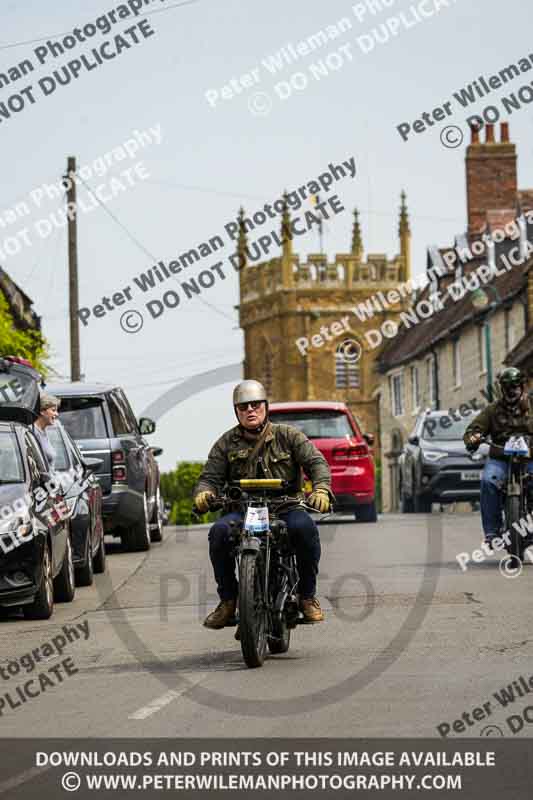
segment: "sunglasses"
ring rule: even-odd
[[[247,411],[249,407],[253,410],[255,410],[260,407],[263,401],[251,401],[249,402],[238,403],[236,406],[237,410],[242,412]]]

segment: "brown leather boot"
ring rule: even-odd
[[[234,599],[220,602],[214,611],[209,614],[204,621],[204,626],[211,629],[223,629],[234,616],[236,608],[236,600]]]
[[[306,623],[316,623],[324,621],[325,616],[316,597],[304,599],[301,600],[300,607]]]

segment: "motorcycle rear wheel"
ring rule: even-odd
[[[263,559],[261,554],[245,553],[241,556],[239,582],[239,619],[241,648],[244,661],[249,668],[261,667],[265,659],[267,647],[267,631],[268,625],[266,605],[263,592],[264,586],[264,576]]]

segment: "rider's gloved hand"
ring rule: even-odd
[[[478,449],[482,436],[480,433],[475,433],[470,436],[468,440],[465,444],[467,451],[473,452]]]
[[[306,500],[307,504],[320,513],[326,513],[330,508],[330,501],[329,492],[325,489],[320,488],[313,491]]]
[[[197,494],[194,499],[194,504],[200,513],[206,513],[209,509],[211,499],[215,499],[215,493],[211,491],[204,491]]]

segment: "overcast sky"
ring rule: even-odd
[[[175,9],[171,0],[153,2],[146,17],[123,19],[106,35],[102,34],[39,66],[34,50],[47,41],[9,47],[15,43],[58,37],[120,6],[119,2],[3,1],[0,73],[30,57],[36,71],[0,89],[0,104],[31,83],[36,101],[0,124],[3,157],[0,215],[45,182],[57,181],[65,170],[67,155],[76,155],[79,165],[90,164],[138,132],[160,125],[163,143],[145,147],[135,159],[116,163],[106,177],[87,180],[93,188],[119,175],[121,170],[142,159],[145,178],[109,201],[107,214],[101,207],[79,217],[80,306],[91,307],[132,283],[133,277],[160,259],[167,261],[220,233],[242,204],[251,212],[276,199],[283,190],[305,184],[333,163],[354,156],[358,171],[356,179],[339,182],[337,191],[348,211],[328,223],[324,242],[329,255],[349,249],[353,206],[360,207],[365,250],[396,255],[399,197],[402,187],[407,193],[413,239],[413,273],[423,271],[427,244],[447,245],[465,227],[464,148],[445,149],[438,138],[444,122],[404,143],[395,128],[450,100],[454,92],[481,75],[489,76],[532,52],[530,6],[521,0],[458,0],[416,25],[411,0],[380,2],[384,12],[357,19],[350,2],[302,0],[245,3],[240,0],[201,0]],[[173,279],[99,319],[92,317],[81,333],[82,370],[87,380],[114,381],[124,386],[138,414],[176,383],[205,371],[237,363],[243,359],[243,339],[237,323],[238,282],[226,260],[232,251],[229,244],[214,257],[188,269],[188,277],[222,259],[226,276],[202,295],[209,306],[194,298],[152,321],[143,306],[177,284]],[[65,229],[56,229],[43,241],[31,226],[55,210],[59,203],[48,201],[15,224],[0,230],[0,243],[28,225],[31,242],[1,264],[33,300],[51,346],[53,366],[61,376],[69,376],[67,237]],[[166,448],[160,463],[165,470],[184,458],[203,459],[213,439],[233,423],[229,384],[224,384],[195,395],[164,416],[152,441]],[[137,27],[139,43],[91,71],[82,68],[78,79],[45,97],[37,81],[144,18],[156,33],[145,40]],[[294,45],[346,17],[353,23],[350,31],[273,76],[261,62],[289,43]],[[533,186],[533,126],[528,105],[511,116],[511,137],[518,145],[520,187]],[[402,11],[410,29],[400,21],[397,36],[365,53],[356,39]],[[211,108],[205,95],[256,68],[257,85]],[[466,117],[530,81],[533,71],[465,111],[454,101],[448,123],[465,128]],[[347,43],[340,68],[318,81],[310,75],[310,66]],[[298,71],[307,75],[309,85],[281,101],[273,87]],[[130,335],[119,327],[120,314],[129,307],[145,313],[143,330]],[[296,241],[301,255],[317,251],[318,237],[314,232]],[[271,100],[270,113],[251,114],[250,106],[262,111]],[[425,9],[433,8],[438,0],[426,0]]]

